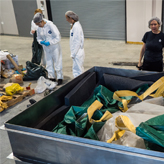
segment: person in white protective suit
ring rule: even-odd
[[[34,16],[33,20],[36,25],[38,26],[37,33],[37,39],[38,43],[42,45],[44,50],[46,61],[46,68],[48,72],[48,78],[53,81],[56,81],[55,72],[56,71],[58,83],[58,85],[62,84],[63,80],[62,65],[62,55],[60,43],[61,38],[60,33],[57,27],[50,21],[44,21],[43,19],[43,15],[40,13],[36,13]]]
[[[84,72],[84,68],[83,65],[85,56],[84,47],[84,36],[82,27],[79,21],[78,15],[72,11],[67,11],[65,14],[66,20],[70,23],[72,24],[70,32],[70,44],[71,56],[73,60],[73,66],[72,71],[73,69],[73,74],[74,78],[78,76]]]

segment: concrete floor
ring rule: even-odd
[[[91,39],[85,38],[85,56],[86,54],[84,65],[85,70],[87,70],[94,66],[112,67],[117,68],[131,69],[136,70],[136,66],[125,66],[113,65],[112,62],[138,62],[140,50],[142,45],[125,44],[125,41],[107,40]],[[30,61],[32,56],[32,52],[31,48],[32,42],[32,37],[26,37],[12,36],[0,35],[0,50],[7,50],[11,53],[18,55],[18,62],[24,66],[24,69],[26,66],[26,61]],[[29,99],[32,98],[38,101],[44,97],[44,93],[39,94],[35,94],[34,96],[30,97],[0,113],[0,126],[2,126],[5,122],[9,120],[27,108],[27,104],[29,104]],[[63,66],[64,84],[73,79],[72,70],[72,60],[70,57],[69,42],[69,38],[62,38],[61,43],[63,58]],[[6,158],[12,151],[11,149],[9,140],[6,131],[0,129],[0,164],[14,164],[14,161]],[[0,83],[6,84],[5,83],[9,82],[9,79],[4,79],[0,78]],[[31,87],[35,89],[36,81],[32,81]],[[24,86],[28,86],[29,82],[24,82]],[[59,86],[55,88],[55,90],[59,88]]]

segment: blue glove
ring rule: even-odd
[[[44,44],[45,43],[45,39],[44,41],[40,41],[40,44]]]
[[[46,46],[49,46],[50,44],[50,42],[44,42],[45,47]]]

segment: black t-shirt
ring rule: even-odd
[[[145,55],[144,56],[144,60],[148,62],[154,62],[161,61],[163,58],[163,54],[162,56],[163,52],[162,49],[164,46],[164,33],[160,32],[159,34],[155,34],[150,31],[151,32],[146,32],[142,40],[146,45]]]

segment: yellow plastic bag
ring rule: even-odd
[[[5,88],[7,89],[5,89],[6,95],[11,96],[14,94],[19,93],[17,92],[21,92],[25,89],[18,84],[19,83],[15,83],[10,86]]]
[[[8,105],[7,107],[7,103],[4,103],[4,102],[12,99],[12,96],[1,96],[0,99],[0,112],[1,112],[6,109],[7,109]]]

